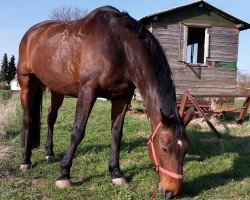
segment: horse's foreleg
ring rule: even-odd
[[[48,131],[46,145],[45,144],[46,152],[46,159],[49,160],[53,159],[55,156],[53,149],[53,131],[55,122],[57,118],[58,112],[58,110],[62,104],[64,97],[65,96],[61,94],[53,91],[51,91],[51,104],[48,113],[47,124],[48,122]]]
[[[120,147],[123,134],[123,129],[124,119],[128,106],[130,103],[132,96],[131,97],[131,98],[124,99],[120,99],[112,100],[112,112],[111,116],[112,120],[112,134],[111,153],[109,159],[109,170],[112,180],[113,183],[119,185],[126,186],[127,182],[123,174],[120,169],[119,160]]]
[[[72,160],[78,145],[84,137],[86,125],[87,121],[93,106],[96,99],[96,95],[94,90],[90,88],[84,88],[82,87],[79,92],[76,109],[74,125],[73,131],[71,137],[71,142],[61,162],[60,168],[61,168],[60,172],[60,176],[56,182],[57,187],[62,188],[66,187],[71,185],[70,176],[70,169],[72,165]]]

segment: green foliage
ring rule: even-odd
[[[92,112],[88,123],[85,137],[78,147],[73,163],[71,174],[75,186],[71,188],[60,190],[55,187],[55,181],[59,175],[60,160],[63,156],[69,144],[71,131],[75,113],[75,107],[76,99],[72,98],[65,98],[64,102],[59,111],[58,119],[55,125],[54,144],[56,153],[59,159],[53,163],[48,163],[45,159],[45,150],[43,144],[40,149],[34,150],[32,155],[33,167],[31,170],[25,173],[19,171],[19,167],[22,154],[22,150],[20,146],[20,135],[16,135],[17,130],[17,126],[13,126],[9,131],[12,135],[12,139],[1,141],[0,145],[9,148],[9,156],[0,159],[0,200],[19,199],[65,199],[108,200],[112,199],[119,200],[143,200],[149,197],[155,189],[158,182],[158,176],[148,158],[146,141],[146,137],[150,135],[150,129],[147,119],[138,114],[128,113],[125,120],[124,129],[124,136],[121,149],[121,167],[127,177],[129,177],[130,183],[127,189],[112,185],[107,166],[110,149],[111,136],[110,135],[110,102],[106,101],[97,101]],[[222,132],[223,140],[218,140],[210,130],[202,130],[198,127],[189,125],[187,130],[190,140],[190,148],[185,160],[184,171],[185,175],[183,193],[178,199],[188,200],[193,199],[250,199],[250,135],[249,131],[250,123],[245,121],[242,126],[233,127],[230,132]],[[50,95],[46,94],[43,104],[42,129],[42,144],[46,143],[47,125],[46,120],[48,107],[50,103]],[[164,199],[162,195],[158,193],[156,200]],[[142,105],[136,105],[137,111]],[[18,124],[22,121],[20,117]],[[18,125],[19,133],[21,131]]]
[[[10,81],[14,78],[16,74],[16,70],[15,59],[14,55],[11,56],[10,62],[8,62],[8,57],[6,53],[5,53],[3,57],[1,68],[0,79],[1,82],[8,82],[6,83],[10,84]]]
[[[2,60],[1,71],[0,76],[0,80],[1,82],[5,82],[7,79],[8,65],[8,58],[6,53],[5,53]]]
[[[15,59],[14,55],[12,55],[9,63],[8,64],[7,75],[6,80],[8,83],[9,84],[11,80],[15,77],[16,73],[16,70]]]

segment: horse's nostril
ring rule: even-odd
[[[170,191],[165,191],[165,200],[168,199],[169,199],[173,197],[173,193]]]

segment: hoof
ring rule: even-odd
[[[116,178],[112,179],[112,182],[113,184],[125,187],[129,186],[128,185],[128,183],[124,177],[122,178]]]
[[[56,182],[56,186],[60,189],[66,188],[67,187],[71,187],[72,185],[72,181],[71,183],[70,179],[67,179],[63,180],[57,180]]]
[[[46,156],[46,160],[49,162],[56,162],[58,160],[56,156]]]
[[[31,170],[31,164],[23,164],[20,166],[20,170],[23,172],[28,171],[30,168]]]

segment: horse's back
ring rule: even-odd
[[[80,82],[87,82],[91,79],[104,88],[108,88],[110,85],[105,85],[103,80],[108,78],[112,81],[112,77],[116,77],[121,80],[124,74],[122,65],[125,61],[121,61],[121,58],[125,59],[124,52],[119,35],[118,27],[121,27],[120,22],[122,16],[119,10],[110,6],[106,6],[94,10],[85,17],[79,20],[62,22],[58,21],[49,21],[38,24],[30,28],[22,39],[20,46],[20,51],[18,69],[19,73],[25,74],[33,73],[46,85],[51,89],[68,95],[77,96],[79,88]]]
[[[52,38],[54,39],[60,34],[60,40],[54,42],[62,43],[65,40],[69,40],[76,36],[79,38],[81,35],[83,40],[86,38],[86,34],[90,35],[89,31],[94,31],[90,28],[96,24],[91,24],[91,20],[95,20],[99,14],[103,15],[106,13],[121,13],[117,9],[111,6],[104,6],[94,10],[82,19],[69,21],[54,21],[50,20],[42,22],[32,26],[25,34],[22,39],[20,43],[19,49],[19,53],[20,61],[30,59],[29,55],[33,53],[33,50],[43,42],[47,44],[46,41]],[[54,43],[53,45],[58,45]],[[43,52],[38,52],[41,53]]]

